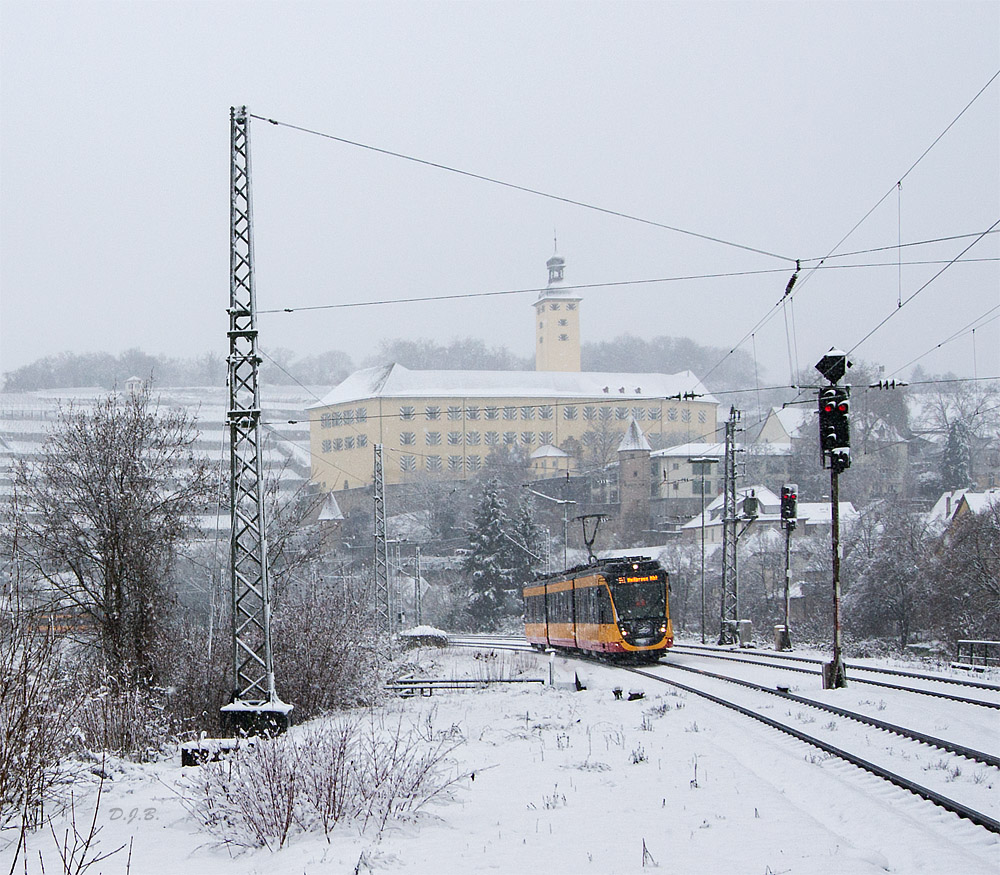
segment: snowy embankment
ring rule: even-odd
[[[425,873],[634,873],[653,868],[686,873],[995,873],[1000,859],[999,838],[856,769],[704,700],[608,667],[556,661],[556,687],[523,684],[389,701],[382,708],[390,725],[401,719],[428,737],[461,740],[449,759],[450,776],[460,776],[447,793],[405,820],[390,821],[380,835],[372,825],[340,824],[328,834],[293,832],[286,846],[278,851],[229,845],[201,830],[182,800],[191,794],[192,770],[181,769],[178,758],[146,766],[108,763],[97,820],[102,853],[131,843],[131,872],[145,875],[239,873],[402,872]],[[431,648],[419,651],[419,674],[430,677],[545,677],[548,659],[530,654],[490,654]],[[39,872],[39,851],[47,872],[58,871],[58,857],[51,834],[40,832],[30,837],[27,872]],[[93,815],[97,779],[76,789],[76,822],[81,830]],[[942,724],[954,720],[954,710],[931,699],[925,705],[927,719]],[[96,867],[107,875],[127,871],[127,848]],[[615,686],[644,692],[644,698],[614,697]],[[52,824],[60,841],[70,820],[65,814]],[[573,683],[578,672],[587,689],[577,692]],[[997,746],[993,737],[979,741],[990,750]],[[984,780],[996,784],[995,769]]]

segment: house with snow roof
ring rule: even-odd
[[[765,531],[781,531],[780,497],[763,484],[737,488],[737,517],[743,519],[745,499],[752,494],[758,501],[757,515],[749,531],[759,533]],[[705,545],[721,545],[723,540],[723,526],[724,496],[720,495],[705,507],[704,514],[700,513],[681,526],[681,537],[684,541],[700,543],[703,521],[704,517]],[[797,507],[797,525],[793,534],[794,539],[817,536],[828,536],[832,526],[832,507],[830,502],[811,502],[799,500]],[[857,519],[858,513],[851,502],[840,502],[838,507],[841,527]],[[745,523],[744,519],[740,524],[741,530]]]
[[[674,374],[581,372],[580,367],[580,297],[563,286],[565,261],[558,254],[547,261],[548,283],[532,306],[536,347],[536,368],[529,371],[411,370],[396,363],[354,372],[309,409],[312,482],[329,493],[369,487],[373,478],[373,446],[382,444],[384,482],[388,486],[430,478],[460,480],[476,476],[492,452],[517,451],[528,457],[548,446],[567,454],[557,467],[544,469],[556,477],[579,465],[582,457],[602,445],[612,454],[634,418],[653,448],[716,434],[718,402],[690,370]],[[546,452],[531,463],[550,465],[556,458]]]

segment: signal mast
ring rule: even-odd
[[[850,387],[837,385],[852,364],[842,350],[833,348],[814,366],[829,382],[829,386],[819,389],[819,418],[821,451],[824,468],[828,461],[831,475],[831,522],[834,632],[833,639],[833,660],[823,666],[824,689],[845,688],[847,684],[842,655],[840,612],[839,486],[839,475],[851,464],[850,446],[849,411]]]

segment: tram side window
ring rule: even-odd
[[[609,592],[605,586],[598,587],[598,601],[597,606],[598,618],[598,622],[603,623],[612,623],[614,619],[610,601]]]

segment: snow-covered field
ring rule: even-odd
[[[140,875],[263,873],[636,873],[656,868],[681,873],[972,873],[1000,872],[1000,838],[855,768],[705,700],[613,668],[555,660],[555,686],[520,684],[388,701],[385,710],[431,732],[461,739],[449,767],[462,776],[446,796],[404,822],[390,823],[382,833],[340,824],[329,835],[298,833],[280,850],[235,848],[200,830],[181,802],[193,770],[180,768],[179,757],[148,765],[108,762],[97,819],[101,853],[127,847],[88,871],[112,874],[129,871]],[[548,677],[548,660],[542,656],[498,652],[485,659],[466,649],[422,649],[414,656],[416,674],[428,677]],[[960,723],[965,743],[996,753],[996,712],[964,720],[962,706],[929,699],[919,705],[924,721],[945,736]],[[26,871],[51,873],[61,871],[52,833],[38,832],[30,837]],[[951,781],[967,781],[997,804],[999,770],[971,763]],[[75,814],[78,830],[90,825],[98,779],[77,786]],[[848,708],[881,694],[850,687],[823,695]],[[802,696],[820,683],[803,676],[792,683]],[[70,819],[65,813],[52,823],[61,842]],[[930,773],[942,756],[929,748],[924,772]],[[0,850],[7,871],[14,848]],[[645,698],[628,700],[629,690],[643,691]],[[574,689],[577,673],[587,689]]]

